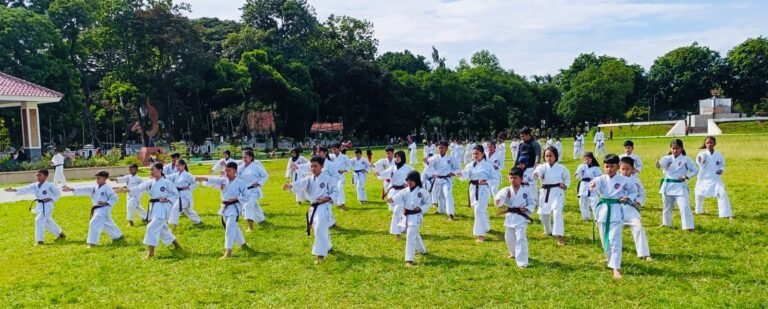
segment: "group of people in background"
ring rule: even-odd
[[[386,156],[372,163],[370,149],[365,157],[359,147],[350,158],[341,143],[333,144],[330,150],[319,145],[311,158],[304,157],[300,148],[291,149],[284,175],[288,182],[282,188],[292,193],[297,204],[307,202],[306,233],[315,237],[312,251],[317,263],[321,263],[333,247],[329,230],[336,225],[334,207],[347,211],[345,174],[350,174],[357,202],[364,204],[370,200],[364,187],[370,174],[381,182],[381,197],[391,212],[389,224],[384,227],[397,239],[405,238],[405,261],[407,266],[415,266],[415,253],[426,254],[427,250],[420,233],[425,214],[433,207],[449,221],[455,220],[457,202],[453,193],[455,181],[467,181],[469,185],[466,200],[474,216],[472,232],[478,242],[485,242],[487,233],[491,231],[489,204],[498,208],[497,215],[504,216],[504,236],[510,258],[521,268],[528,267],[527,225],[535,222],[533,217],[536,212],[546,234],[556,238],[559,246],[565,245],[565,197],[574,177],[581,219],[593,223],[615,278],[621,278],[622,241],[621,234],[624,225],[631,227],[638,258],[651,260],[647,236],[641,221],[641,211],[646,199],[646,192],[638,177],[644,170],[643,162],[634,151],[634,142],[625,141],[622,155],[607,154],[604,135],[599,130],[594,138],[597,155],[583,150],[584,134],[575,135],[573,156],[583,159],[573,175],[561,162],[562,145],[557,137],[548,139],[543,151],[529,128],[523,128],[508,147],[504,139],[475,142],[442,141],[424,144],[421,172],[415,170],[417,146],[414,140],[408,146],[410,156],[391,147],[385,149]],[[172,162],[166,165],[157,162],[151,166],[149,179],[138,177],[138,166],[130,166],[126,175],[113,178],[106,172],[96,173],[95,185],[73,188],[63,184],[62,191],[90,197],[91,209],[87,242],[89,247],[97,247],[102,231],[115,241],[124,240],[123,234],[110,213],[119,201],[117,193],[127,193],[126,219],[131,227],[139,219],[147,224],[143,242],[147,247],[146,258],[153,258],[156,247],[162,242],[180,249],[181,245],[173,234],[183,214],[194,224],[202,224],[192,193],[201,184],[221,191],[219,214],[224,231],[224,259],[231,257],[235,244],[246,250],[251,250],[238,223],[241,216],[246,220],[247,232],[267,219],[259,202],[265,196],[262,189],[269,177],[262,163],[256,159],[252,150],[245,148],[242,160],[235,161],[227,150],[210,171],[215,176],[195,177],[189,173],[187,164],[177,153],[171,156]],[[671,227],[673,206],[678,205],[684,230],[692,231],[695,226],[688,196],[688,180],[697,177],[695,189],[695,213],[703,213],[705,197],[717,197],[720,218],[733,218],[730,203],[721,177],[725,164],[722,154],[714,150],[717,139],[708,136],[695,160],[687,157],[681,140],[672,140],[669,153],[654,163],[664,173],[659,190],[663,203],[662,225]],[[54,205],[60,196],[59,188],[48,180],[48,170],[39,170],[37,181],[27,186],[5,191],[35,195],[35,244],[43,244],[45,229],[59,239],[66,237],[53,218]],[[143,194],[149,195],[149,206],[146,210],[139,203]],[[52,164],[57,174],[62,162],[55,155]],[[511,154],[513,166],[506,167],[507,151]],[[118,188],[110,187],[108,180],[126,185]],[[505,175],[509,185],[503,185]]]

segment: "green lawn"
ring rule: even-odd
[[[603,130],[607,140],[611,127],[613,130],[614,138],[641,137],[647,137],[651,136],[662,137],[666,135],[673,125],[669,124],[657,124],[653,125],[631,125],[608,127],[604,127]],[[589,134],[587,142],[591,142],[591,138],[595,135]]]
[[[742,122],[731,122],[719,123],[717,124],[724,134],[763,134],[768,133],[768,123],[765,121],[744,121]]]
[[[115,246],[103,235],[101,247],[87,250],[84,242],[90,206],[85,197],[66,197],[56,205],[55,218],[69,236],[65,242],[53,242],[47,234],[48,245],[33,247],[33,215],[27,211],[29,201],[0,204],[0,303],[4,307],[76,306],[81,307],[159,307],[163,306],[280,307],[513,307],[760,307],[768,304],[768,234],[765,228],[768,217],[768,204],[765,198],[768,136],[722,136],[718,140],[728,163],[724,176],[737,219],[733,221],[717,219],[715,200],[707,200],[707,215],[696,215],[696,233],[681,232],[677,210],[673,229],[660,228],[660,196],[656,193],[660,172],[651,166],[656,159],[667,153],[669,138],[636,140],[636,148],[647,166],[641,177],[650,196],[643,215],[654,261],[637,260],[629,230],[624,230],[624,280],[614,281],[605,265],[599,246],[591,243],[591,224],[581,221],[573,189],[568,190],[566,208],[566,247],[556,247],[556,240],[543,236],[540,223],[529,226],[530,268],[521,271],[506,256],[501,217],[494,217],[488,243],[476,244],[472,235],[472,214],[466,203],[466,183],[458,182],[455,193],[459,221],[449,222],[439,215],[427,215],[421,232],[430,255],[417,257],[418,268],[403,267],[404,242],[396,242],[387,232],[391,213],[375,197],[380,189],[378,181],[369,178],[367,192],[374,202],[363,207],[352,202],[350,212],[335,211],[340,227],[331,231],[335,250],[323,265],[315,266],[310,254],[312,239],[304,234],[304,207],[296,206],[291,195],[281,190],[285,161],[265,163],[271,175],[263,203],[269,222],[246,236],[256,253],[248,254],[237,249],[232,260],[218,261],[223,249],[223,231],[217,215],[218,193],[210,188],[195,189],[196,207],[206,225],[196,228],[185,218],[176,233],[186,252],[177,254],[166,247],[159,248],[156,260],[142,261],[144,226],[129,228],[124,220],[124,195],[114,213],[128,241]],[[685,138],[690,155],[694,155],[703,138]],[[607,142],[609,150],[620,151],[622,139]],[[577,163],[567,155],[565,162],[572,173]],[[353,188],[347,179],[347,199],[354,201]],[[192,173],[204,173],[208,167],[193,166]],[[570,143],[565,143],[565,153],[571,153]]]

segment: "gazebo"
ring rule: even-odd
[[[40,160],[42,155],[38,105],[41,104],[58,102],[63,98],[63,94],[29,82],[0,72],[0,108],[13,107],[20,107],[22,128],[22,149],[25,151],[32,161]]]

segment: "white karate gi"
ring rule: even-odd
[[[406,180],[407,176],[413,169],[410,165],[404,164],[399,168],[395,165],[391,166],[389,169],[384,171],[382,176],[386,178],[391,185],[387,193],[388,199],[393,197],[399,192],[407,188]],[[398,225],[403,215],[403,205],[398,203],[389,203],[390,210],[393,212],[389,230],[390,234],[397,235],[401,234],[402,231]]]
[[[544,228],[545,233],[557,236],[564,236],[564,213],[565,191],[558,186],[553,185],[564,184],[567,188],[570,184],[570,177],[569,172],[565,166],[559,163],[552,165],[544,162],[535,168],[533,174],[534,178],[540,180],[542,187],[539,193],[539,207],[538,212]],[[544,186],[550,186],[554,186],[549,189],[545,189]]]
[[[290,182],[294,182],[306,176],[306,174],[304,170],[298,168],[298,165],[309,164],[309,160],[302,156],[298,156],[295,160],[295,162],[293,158],[289,158],[286,169],[285,177],[289,179]],[[296,202],[301,202],[308,199],[307,198],[298,194],[294,194]],[[296,169],[292,169],[291,167],[292,163],[296,165]]]
[[[231,157],[229,158],[225,158],[227,159],[222,158],[214,164],[211,170],[211,174],[218,174],[223,175],[224,173],[225,168],[227,163],[233,162],[237,163],[237,161],[233,159]]]
[[[307,232],[309,233],[310,228],[314,228],[314,242],[312,250],[312,254],[316,256],[326,256],[332,247],[329,229],[331,222],[330,212],[333,201],[326,202],[321,204],[317,204],[317,199],[329,197],[333,199],[336,194],[338,187],[334,185],[336,181],[326,174],[322,172],[319,176],[309,175],[292,183],[292,192],[296,193],[300,193],[304,196],[308,196],[312,204],[308,209],[307,216]]]
[[[725,162],[723,155],[717,150],[711,153],[707,150],[703,150],[696,156],[696,162],[699,166],[699,170],[695,187],[695,207],[696,213],[704,213],[704,199],[707,197],[716,197],[717,199],[719,217],[723,218],[732,217],[733,215],[730,202],[721,177],[717,172],[724,172]]]
[[[583,156],[584,150],[584,135],[580,133],[579,134],[575,136],[574,142],[573,144],[574,148],[573,153],[573,160],[577,160]]]
[[[500,183],[500,174],[494,169],[493,165],[486,160],[467,164],[461,172],[461,179],[470,181],[469,189],[468,191],[470,204],[474,213],[474,218],[473,235],[478,236],[485,236],[487,232],[491,230],[490,219],[488,215],[487,208],[491,194],[490,183]],[[489,184],[479,184],[480,179],[485,181]]]
[[[179,194],[174,183],[162,176],[160,179],[153,179],[147,180],[136,186],[128,188],[129,192],[139,194],[145,192],[149,192],[150,202],[150,206],[147,214],[149,221],[143,243],[146,245],[156,247],[161,240],[167,245],[171,244],[176,238],[170,230],[167,223],[174,201],[179,198]],[[153,201],[161,198],[166,198],[168,202]]]
[[[641,215],[639,210],[645,202],[646,198],[646,192],[640,180],[636,177],[629,177],[629,185],[635,186],[637,193],[632,205],[622,204],[623,213],[624,217],[623,221],[625,226],[630,226],[634,241],[638,258],[639,257],[649,257],[650,253],[647,235],[641,221]],[[639,203],[641,206],[635,206],[635,203]]]
[[[427,189],[434,193],[433,198],[435,198],[438,205],[438,212],[445,212],[449,215],[454,215],[455,213],[454,199],[452,194],[453,188],[453,175],[460,170],[460,165],[458,161],[447,155],[441,157],[439,154],[433,156],[428,160],[428,164],[432,172],[432,187]]]
[[[163,167],[162,174],[166,176],[176,173],[177,169],[176,171],[175,163],[171,162],[171,163],[164,165]]]
[[[394,159],[390,160],[386,158],[382,158],[375,162],[373,166],[374,171],[378,174],[378,178],[382,180],[382,184],[381,197],[382,199],[386,197],[386,190],[388,190],[390,186],[385,177],[381,174],[395,164]]]
[[[682,154],[675,158],[672,154],[660,158],[659,163],[664,175],[659,192],[661,193],[663,205],[662,224],[666,226],[672,226],[672,211],[676,202],[680,211],[682,229],[694,229],[694,221],[690,206],[688,185],[686,181],[680,181],[679,178],[686,176],[690,179],[699,172],[694,162],[688,157]]]
[[[60,192],[53,183],[47,182],[40,183],[36,182],[29,185],[22,187],[16,189],[16,195],[22,195],[33,194],[35,197],[34,207],[30,209],[32,213],[36,214],[35,221],[35,241],[40,242],[44,241],[44,231],[47,230],[52,234],[57,237],[61,236],[62,231],[55,221],[52,216],[54,208],[54,203],[60,198]],[[41,201],[48,198],[52,199],[48,202]]]
[[[527,230],[528,220],[519,214],[511,212],[507,212],[505,216],[505,241],[507,245],[510,256],[514,256],[518,266],[523,267],[528,266],[529,260],[529,255],[527,235]],[[497,207],[504,208],[519,208],[530,216],[533,212],[535,208],[535,197],[530,187],[522,184],[517,191],[511,186],[503,188],[496,194],[494,200]]]
[[[608,259],[608,267],[615,269],[621,269],[622,249],[623,212],[621,203],[608,201],[604,199],[615,199],[628,198],[630,202],[635,200],[637,194],[636,187],[630,182],[630,178],[617,174],[612,177],[605,175],[600,176],[592,180],[595,185],[593,192],[600,196],[600,202],[595,206],[596,220],[605,255]],[[605,238],[606,232],[608,237]]]
[[[93,245],[98,245],[101,232],[104,230],[111,239],[115,240],[124,236],[112,217],[112,208],[118,203],[118,197],[110,185],[105,184],[100,186],[96,185],[94,186],[78,187],[74,188],[73,195],[78,196],[90,196],[91,200],[91,215],[90,219],[87,239],[87,243]],[[106,202],[106,205],[99,205],[99,202]]]
[[[633,153],[632,153],[628,155],[627,154],[623,154],[619,155],[619,158],[629,157],[633,159],[634,161],[633,167],[635,168],[635,172],[633,174],[634,177],[638,177],[642,170],[644,165],[641,159],[637,154]]]
[[[603,174],[599,166],[595,166],[589,167],[585,164],[580,164],[577,168],[576,173],[576,177],[579,182],[577,188],[577,196],[579,200],[579,206],[581,214],[583,220],[591,220],[591,211],[593,211],[595,203],[597,202],[597,195],[593,194],[589,191],[589,181]]]
[[[166,175],[167,179],[174,183],[179,194],[179,198],[173,202],[173,206],[169,216],[168,223],[174,225],[178,225],[181,214],[185,214],[195,225],[201,223],[201,219],[198,213],[194,209],[194,200],[192,190],[197,187],[197,184],[194,177],[187,171],[183,171],[183,172]]]
[[[63,186],[67,185],[67,182],[63,172],[64,168],[65,158],[61,153],[56,153],[51,160],[51,164],[53,165],[54,169],[54,179],[53,183],[57,185],[63,185]]]
[[[146,212],[144,208],[140,206],[141,194],[138,194],[129,192],[127,195],[126,212],[126,219],[129,221],[134,221],[134,213],[137,213],[142,220],[146,218]],[[136,186],[140,184],[143,180],[137,175],[126,175],[117,178],[116,181],[118,183],[124,183],[128,187]]]
[[[263,210],[259,203],[259,199],[264,197],[262,189],[268,179],[268,175],[263,165],[258,161],[254,160],[250,164],[241,166],[237,171],[237,177],[245,184],[248,189],[247,200],[243,205],[243,214],[246,220],[251,220],[257,223],[263,222],[266,218]]]
[[[500,176],[489,182],[490,190],[489,198],[493,198],[494,192],[498,192],[501,180],[501,175],[505,173],[505,166],[504,155],[501,151],[497,151],[487,156],[487,160],[492,166],[494,170]]]
[[[603,157],[607,154],[605,144],[605,139],[603,131],[599,131],[595,133],[594,137],[593,142],[595,145],[595,151],[594,155],[597,157]]]
[[[338,196],[335,198],[339,199],[334,201],[336,205],[342,205],[346,204],[346,192],[345,190],[346,178],[344,174],[348,171],[351,165],[350,159],[344,154],[339,153],[339,155],[331,154],[332,161],[336,164],[339,175],[336,176],[338,189]]]
[[[367,174],[371,168],[371,165],[367,158],[361,156],[360,159],[355,158],[351,159],[351,166],[350,170],[353,174],[353,182],[355,186],[357,195],[357,201],[367,201],[367,195],[365,190],[366,178]]]
[[[420,187],[414,187],[413,189],[409,188],[400,191],[392,197],[394,203],[402,205],[403,213],[401,216],[401,220],[398,225],[401,230],[406,232],[405,261],[414,262],[416,251],[424,255],[427,251],[419,231],[423,221],[423,215],[431,205],[430,195],[428,191]],[[406,215],[405,212],[414,210],[420,208],[419,212]]]
[[[237,223],[242,211],[242,204],[250,199],[248,190],[246,184],[239,178],[235,178],[231,181],[225,177],[210,177],[205,183],[206,186],[213,187],[221,191],[220,197],[221,201],[220,207],[218,213],[222,218],[222,223],[225,229],[224,242],[225,249],[232,249],[235,244],[242,245],[246,243],[245,239],[242,232]],[[237,202],[228,205],[223,202],[236,198]]]
[[[413,142],[411,142],[408,147],[409,151],[409,158],[410,156],[409,163],[412,164],[412,165],[416,163],[417,157],[417,145],[415,141]]]

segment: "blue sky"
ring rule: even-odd
[[[307,0],[315,9],[321,22],[330,14],[351,16],[372,21],[379,44],[379,53],[408,49],[429,58],[433,44],[447,60],[449,66],[454,67],[461,58],[469,58],[476,51],[486,49],[497,55],[503,67],[524,75],[543,74],[556,74],[559,69],[567,67],[578,54],[591,52],[625,58],[629,63],[636,63],[648,68],[657,57],[677,47],[688,45],[695,41],[718,51],[725,57],[728,50],[750,37],[768,36],[768,1],[703,1],[556,0],[350,0]],[[207,16],[238,20],[244,0],[183,0],[193,6],[189,17]]]

